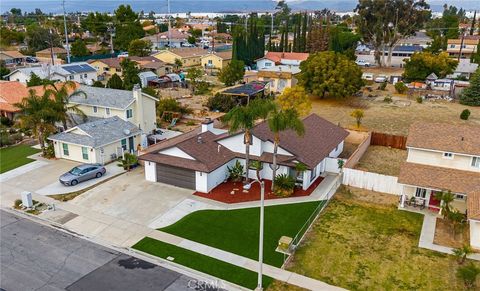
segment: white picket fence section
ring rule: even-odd
[[[402,191],[402,185],[398,183],[398,178],[394,176],[390,176],[348,168],[343,168],[343,184],[346,185],[363,189],[397,195],[401,195]]]

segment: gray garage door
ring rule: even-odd
[[[195,171],[176,167],[161,164],[157,164],[157,181],[160,182],[173,185],[184,188],[191,189],[195,190]]]

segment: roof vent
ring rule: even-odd
[[[93,123],[92,122],[91,127],[95,127],[97,125]]]
[[[462,135],[461,140],[462,141],[464,141],[464,137]]]
[[[197,139],[197,143],[201,144],[202,143],[203,143],[202,137],[200,136],[198,136]]]
[[[131,133],[129,129],[124,129],[123,132],[125,135],[129,135]]]

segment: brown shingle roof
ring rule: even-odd
[[[202,56],[208,54],[208,51],[202,48],[173,48],[168,51],[170,51],[175,54],[183,58],[197,57]]]
[[[454,169],[435,166],[431,166],[406,162],[401,166],[398,182],[404,184],[415,186],[444,190],[449,190],[453,192],[468,194],[474,191],[480,190],[480,173],[475,172],[458,170]]]
[[[224,60],[228,60],[232,59],[232,51],[224,51],[220,52],[216,52],[212,54],[215,55],[219,57]],[[206,57],[211,54],[207,54],[203,57]]]
[[[467,211],[468,217],[469,219],[480,220],[480,190],[478,191],[474,191],[470,193],[468,193],[467,200]]]
[[[457,125],[441,123],[414,123],[410,128],[407,140],[407,147],[430,149],[435,150],[448,152],[459,153],[474,155],[480,155],[480,126],[466,125]]]
[[[24,58],[27,56],[25,56],[21,53],[19,51],[11,50],[1,50],[0,53],[2,53],[12,58]]]
[[[66,50],[65,48],[57,47],[53,47],[53,49],[52,49],[54,54],[66,54]],[[49,54],[51,53],[51,49],[50,48],[46,48],[46,49],[36,52],[36,54]]]

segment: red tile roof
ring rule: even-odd
[[[275,62],[276,63],[280,63],[281,59],[293,60],[302,61],[306,60],[309,56],[309,53],[286,52],[267,52],[267,54],[262,58],[266,58]]]

